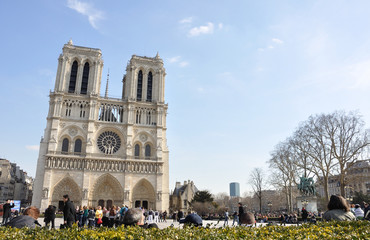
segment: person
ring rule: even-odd
[[[94,208],[90,206],[90,208],[88,212],[88,228],[93,228],[95,225],[95,213]]]
[[[186,217],[179,220],[179,224],[184,223],[184,225],[189,226],[201,227],[202,225],[202,219],[198,214],[194,213],[190,214],[189,213]]]
[[[154,213],[154,222],[158,223],[159,221],[159,212],[156,210]]]
[[[13,201],[9,199],[8,198],[6,202],[3,206],[3,217],[2,224],[6,224],[9,220],[9,219],[11,216],[11,208],[15,207],[14,206],[14,201]]]
[[[302,208],[302,219],[305,224],[307,222],[308,214],[307,210],[303,207]]]
[[[228,224],[229,214],[227,210],[225,210],[224,215],[225,218],[224,223],[224,227],[227,226],[228,226]]]
[[[112,228],[114,226],[114,222],[116,215],[117,211],[116,213],[115,206],[112,206],[109,212],[109,223],[108,227]]]
[[[245,224],[247,226],[253,226],[256,222],[254,215],[251,213],[244,213],[243,211],[242,215],[239,215],[239,223],[240,225]]]
[[[364,219],[369,220],[370,220],[370,207],[368,203],[364,202],[363,201],[364,205]]]
[[[96,211],[95,212],[95,225],[96,227],[100,227],[102,223],[103,214],[102,207],[100,206],[98,206]]]
[[[83,209],[83,214],[81,226],[84,227],[86,224],[87,226],[87,222],[89,211],[89,210],[87,206],[84,206]]]
[[[78,222],[78,227],[82,227],[83,225],[82,226],[83,218],[83,210],[82,206],[77,206],[76,209],[76,219]]]
[[[63,211],[64,223],[65,227],[72,227],[72,224],[76,222],[76,210],[73,203],[70,200],[68,195],[66,194],[67,195],[63,195],[64,206]]]
[[[236,225],[239,223],[238,214],[236,211],[234,211],[233,216],[233,221],[232,225],[233,227],[236,222]]]
[[[128,209],[125,214],[123,220],[123,225],[124,223],[125,227],[130,226],[138,226],[142,228],[158,228],[158,225],[155,223],[148,224],[144,224],[145,218],[144,213],[143,215],[143,210],[139,208],[135,208],[131,209]]]
[[[238,203],[239,209],[239,214],[238,212],[239,220],[239,225],[241,225],[242,220],[243,222],[242,218],[244,213],[244,209],[242,203],[240,202]]]
[[[346,201],[342,196],[332,195],[329,202],[327,208],[329,209],[323,215],[323,219],[327,221],[334,220],[344,221],[349,220],[356,220],[355,216],[353,214],[350,210],[349,206]]]
[[[52,205],[49,205],[47,209],[45,211],[44,218],[45,226],[48,230],[49,229],[49,225],[51,221],[51,228],[54,229],[55,229],[55,217],[56,207]]]
[[[40,210],[37,208],[33,206],[29,206],[24,212],[23,215],[21,215],[17,217],[14,218],[5,224],[4,226],[9,226],[13,228],[21,228],[25,227],[32,228],[36,228],[36,226],[41,226],[38,222],[37,220],[40,214]]]
[[[120,221],[123,221],[123,218],[125,213],[128,209],[124,204],[120,210]]]
[[[179,222],[181,218],[182,220],[184,218],[184,214],[182,210],[181,209],[178,213],[177,218]]]
[[[166,209],[162,214],[162,218],[163,222],[168,222],[166,220],[167,214]]]
[[[148,217],[147,220],[149,224],[153,223],[154,217],[154,213],[152,209],[149,209],[148,213]]]
[[[356,203],[354,212],[356,219],[362,220],[364,217],[364,211],[362,210],[360,205],[358,203],[357,205]]]

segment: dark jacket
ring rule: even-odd
[[[6,203],[3,205],[3,218],[9,218],[11,215],[11,208],[15,207],[14,206],[14,204]]]
[[[9,226],[15,228],[21,228],[25,227],[34,228],[37,226],[35,225],[40,225],[35,219],[27,215],[21,215],[19,216],[14,218],[3,226]]]
[[[45,219],[51,220],[55,219],[55,215],[56,209],[54,206],[50,208],[48,207],[45,211]]]
[[[63,211],[64,221],[70,221],[75,222],[76,220],[76,210],[73,203],[69,200],[66,202],[65,203]]]

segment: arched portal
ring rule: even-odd
[[[123,204],[123,189],[119,181],[114,177],[110,174],[104,174],[96,180],[96,181],[93,188],[92,196],[89,200],[89,205],[95,207],[99,205],[103,207],[109,207],[113,205],[117,206],[118,204],[119,206]]]
[[[81,190],[77,184],[70,176],[66,176],[53,187],[52,192],[53,190],[52,194],[51,203],[49,204],[56,206],[59,210],[63,210],[64,204],[63,199],[63,195],[69,195],[70,201],[72,201],[76,207],[81,205],[82,196],[81,194]]]
[[[131,201],[133,204],[132,208],[133,207],[142,207],[148,209],[155,209],[156,198],[155,191],[152,185],[148,180],[144,179],[142,179],[137,183],[133,189],[132,197]]]

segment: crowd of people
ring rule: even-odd
[[[64,195],[63,198],[64,203],[63,214],[64,223],[59,227],[64,228],[68,228],[75,224],[79,227],[98,228],[102,226],[110,228],[122,225],[129,226],[137,225],[144,228],[158,228],[157,222],[167,222],[167,211],[162,212],[150,209],[134,208],[129,209],[128,206],[113,206],[108,209],[102,206],[92,207],[83,206],[83,207],[75,206],[70,200],[68,195]],[[307,222],[316,223],[316,218],[320,217],[325,221],[335,220],[340,221],[370,220],[370,208],[368,203],[362,202],[363,207],[359,204],[349,205],[342,196],[332,195],[327,206],[328,210],[324,214],[319,213],[317,214],[309,212],[303,207],[299,214],[303,223]],[[245,212],[242,203],[238,203],[238,209],[231,216],[226,209],[224,213],[224,227],[229,225],[229,217],[233,218],[232,226],[237,225],[252,226],[258,222],[269,222],[269,217],[279,218],[281,224],[298,224],[298,213],[282,213],[278,216],[277,214],[269,213],[265,215]],[[11,208],[15,206],[10,199],[3,206],[3,220],[2,225],[18,228],[27,227],[34,228],[41,225],[37,220],[40,215],[40,210],[34,206],[29,207],[19,216],[11,218]],[[202,226],[202,219],[197,213],[192,213],[186,215],[181,211],[173,213],[170,217],[175,221],[186,224],[191,224],[197,226]],[[46,228],[55,228],[56,206],[49,205],[44,214],[44,223]]]

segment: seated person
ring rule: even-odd
[[[354,215],[350,210],[350,208],[346,201],[342,196],[332,195],[328,204],[328,211],[323,214],[323,219],[328,221],[333,220],[345,221],[348,220],[356,220],[355,216]]]
[[[144,224],[145,217],[143,213],[142,209],[138,208],[135,208],[127,210],[123,218],[123,223],[125,226],[138,226],[144,228],[158,228],[158,225],[154,223],[148,224]]]
[[[37,220],[40,214],[40,213],[39,209],[33,206],[29,206],[24,212],[23,215],[18,216],[14,218],[6,224],[3,226],[9,226],[15,228],[21,228],[25,227],[34,228],[37,226],[35,225],[41,226],[38,222]]]
[[[243,213],[240,224],[245,224],[247,226],[253,226],[256,222],[256,221],[253,214],[249,213]]]
[[[198,227],[198,226],[202,226],[202,219],[198,214],[194,213],[190,214],[189,214],[184,218],[180,219],[179,223],[184,223],[184,225],[190,225]]]
[[[364,212],[361,208],[359,204],[356,204],[355,207],[354,214],[356,218],[362,220],[364,216]]]

